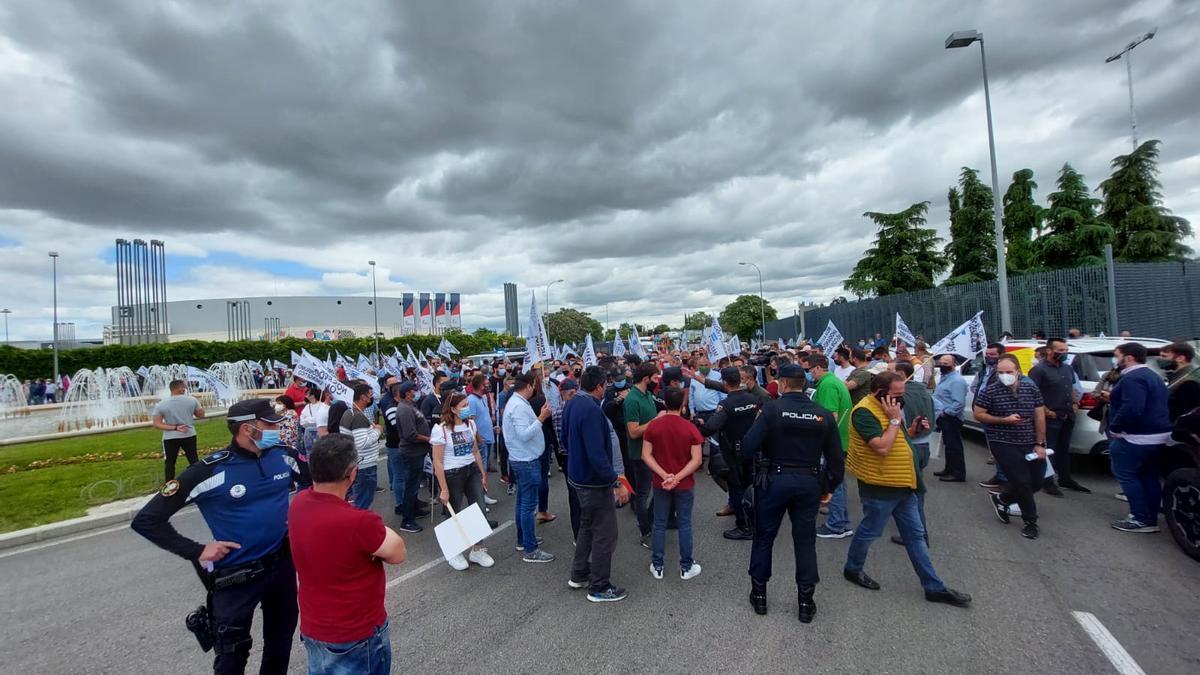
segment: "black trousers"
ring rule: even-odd
[[[819,582],[816,549],[816,520],[821,492],[816,476],[804,473],[780,473],[771,475],[769,486],[755,493],[755,527],[749,571],[752,580],[766,583],[772,575],[772,554],[774,542],[785,514],[790,518],[795,560],[796,582],[798,586],[812,586]]]
[[[1004,504],[1018,503],[1022,513],[1022,521],[1029,523],[1036,523],[1038,519],[1037,509],[1034,494],[1042,488],[1045,471],[1045,460],[1028,461],[1024,457],[1033,450],[1032,445],[1020,445],[991,441],[990,446],[993,457],[1008,479],[1005,489],[999,497]]]
[[[962,438],[962,420],[952,415],[943,414],[937,418],[938,427],[942,434],[942,439],[945,456],[944,470],[946,474],[958,478],[965,478],[966,472],[964,450]]]
[[[218,633],[214,649],[215,653],[214,672],[218,675],[241,675],[245,670],[252,644],[251,631],[255,608],[261,604],[263,616],[263,655],[259,672],[263,675],[285,675],[288,670],[290,654],[298,617],[296,572],[290,556],[284,556],[267,572],[248,582],[212,592],[212,615]]]
[[[1046,420],[1047,445],[1056,452],[1049,458],[1057,475],[1057,481],[1061,483],[1072,484],[1074,480],[1071,473],[1070,458],[1070,443],[1075,423],[1074,413],[1067,416]]]
[[[611,488],[576,487],[580,508],[580,528],[576,543],[571,579],[576,581],[589,580],[589,592],[601,592],[610,586],[611,560],[618,538],[614,493]]]
[[[198,461],[197,444],[196,435],[186,438],[166,439],[162,440],[165,480],[169,481],[175,478],[175,470],[178,454],[182,450],[190,466]]]
[[[626,460],[626,476],[634,490],[630,503],[637,519],[639,532],[643,536],[650,533],[653,520],[653,513],[651,509],[651,502],[653,490],[653,473],[643,460],[639,458]]]

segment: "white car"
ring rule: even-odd
[[[1082,391],[1079,410],[1076,414],[1075,425],[1071,439],[1071,452],[1082,454],[1101,454],[1107,449],[1108,439],[1099,432],[1099,422],[1086,415],[1098,402],[1092,393],[1103,374],[1112,369],[1115,348],[1123,343],[1134,342],[1144,345],[1150,354],[1146,364],[1161,374],[1154,360],[1161,348],[1170,343],[1164,340],[1145,338],[1088,338],[1067,340],[1070,363],[1078,379],[1077,391]],[[971,389],[975,376],[983,370],[985,356],[981,353],[973,360],[960,364],[960,369],[968,383],[967,403],[964,418],[964,426],[981,431],[981,426],[974,420],[972,410],[973,395]],[[1044,341],[1020,340],[1006,343],[1006,352],[1035,349],[1044,345]]]
[[[524,360],[526,353],[523,349],[517,351],[513,351],[489,353],[472,355],[462,359],[464,363],[469,362],[475,367],[479,367],[486,362],[490,364],[499,359],[507,359],[510,361],[520,362]]]

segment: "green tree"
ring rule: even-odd
[[[879,227],[874,244],[857,263],[850,277],[844,283],[844,288],[860,297],[873,295],[881,296],[933,288],[935,277],[947,267],[945,256],[939,251],[942,240],[933,228],[924,228],[929,202],[919,202],[898,213],[867,212],[863,214]]]
[[[710,315],[704,312],[699,312],[686,315],[683,328],[686,330],[701,330],[711,325],[712,319]]]
[[[654,334],[659,335],[669,332],[671,330],[669,326],[665,324],[658,324],[650,331]]]
[[[742,340],[749,340],[761,327],[764,314],[766,322],[778,319],[776,311],[769,303],[762,304],[758,295],[739,295],[733,302],[726,306],[719,316],[721,327],[724,331],[737,334]]]
[[[1035,252],[1039,266],[1054,269],[1103,264],[1103,245],[1111,243],[1113,236],[1112,228],[1098,219],[1095,211],[1101,202],[1093,197],[1082,176],[1069,164],[1064,164],[1057,180],[1057,191],[1048,195],[1048,206],[1044,211],[1045,234],[1035,241]]]
[[[1040,231],[1043,214],[1042,208],[1035,203],[1033,195],[1038,186],[1033,179],[1033,171],[1029,169],[1021,169],[1013,174],[1013,181],[1003,197],[1003,221],[1006,244],[1006,268],[1011,273],[1020,273],[1035,268],[1036,258],[1033,242],[1033,232]]]
[[[631,324],[627,322],[622,322],[616,330],[610,329],[603,331],[604,340],[609,341],[613,340],[618,331],[623,339],[627,340],[635,325],[639,336],[644,337],[649,335],[642,324]]]
[[[546,330],[551,340],[560,344],[569,343],[581,343],[589,333],[598,340],[603,334],[603,328],[599,322],[586,313],[572,308],[562,308],[545,316]]]
[[[1161,184],[1158,179],[1158,140],[1147,140],[1130,154],[1116,157],[1111,161],[1112,175],[1100,184],[1099,189],[1104,194],[1102,218],[1115,232],[1114,254],[1122,260],[1140,262],[1183,259],[1191,255],[1191,249],[1184,244],[1183,239],[1192,233],[1190,223],[1185,219],[1174,215],[1162,205]]]
[[[958,187],[961,203],[957,209],[953,209],[953,199],[951,203],[953,213],[950,226],[951,240],[948,250],[951,265],[950,278],[946,280],[945,285],[956,285],[994,279],[996,275],[996,263],[993,207],[994,203],[991,189],[979,180],[977,170],[963,166]]]

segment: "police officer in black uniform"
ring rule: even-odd
[[[279,423],[283,421],[267,398],[237,402],[229,408],[227,422],[233,437],[229,446],[190,466],[174,480],[168,481],[134,519],[131,528],[158,546],[194,563],[208,592],[206,605],[188,618],[188,628],[196,633],[203,649],[215,649],[215,674],[243,674],[252,644],[251,627],[255,608],[261,604],[263,615],[263,654],[260,674],[286,674],[298,617],[296,576],[286,536],[289,491],[299,475],[298,465],[279,441]],[[183,536],[168,522],[172,515],[189,503],[196,503],[215,540],[205,545]]]
[[[819,580],[815,546],[815,520],[822,495],[831,492],[843,479],[844,459],[836,423],[828,411],[812,402],[804,391],[807,385],[803,367],[789,363],[779,369],[781,397],[765,405],[742,442],[742,454],[756,460],[755,489],[755,528],[749,573],[753,584],[749,600],[757,614],[767,614],[766,585],[770,577],[773,544],[785,511],[790,516],[796,566],[800,622],[811,623],[816,611],[813,595]]]
[[[724,538],[734,540],[749,540],[753,538],[749,515],[743,503],[743,494],[753,475],[753,457],[742,457],[739,450],[745,436],[758,416],[763,403],[742,384],[741,373],[737,367],[725,367],[720,373],[722,383],[728,395],[718,406],[714,414],[706,419],[697,422],[703,435],[719,434],[719,450],[729,469],[727,484],[736,519],[735,527],[723,533]]]

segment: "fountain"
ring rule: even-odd
[[[82,429],[105,428],[149,421],[149,414],[141,394],[138,376],[126,366],[112,369],[98,368],[94,370],[82,369],[71,378],[72,384],[65,397],[60,410],[58,432],[75,431]]]
[[[228,388],[228,400],[222,400],[226,403],[230,403],[250,397],[248,393],[256,389],[251,362],[245,360],[234,362],[221,362],[211,365],[207,371]]]
[[[166,366],[155,365],[148,367],[141,389],[144,394],[162,398],[169,395],[169,383],[176,380],[187,380],[187,366],[182,364],[171,364]]]
[[[21,381],[11,374],[5,374],[0,379],[0,418],[4,418],[28,415],[27,401]]]

